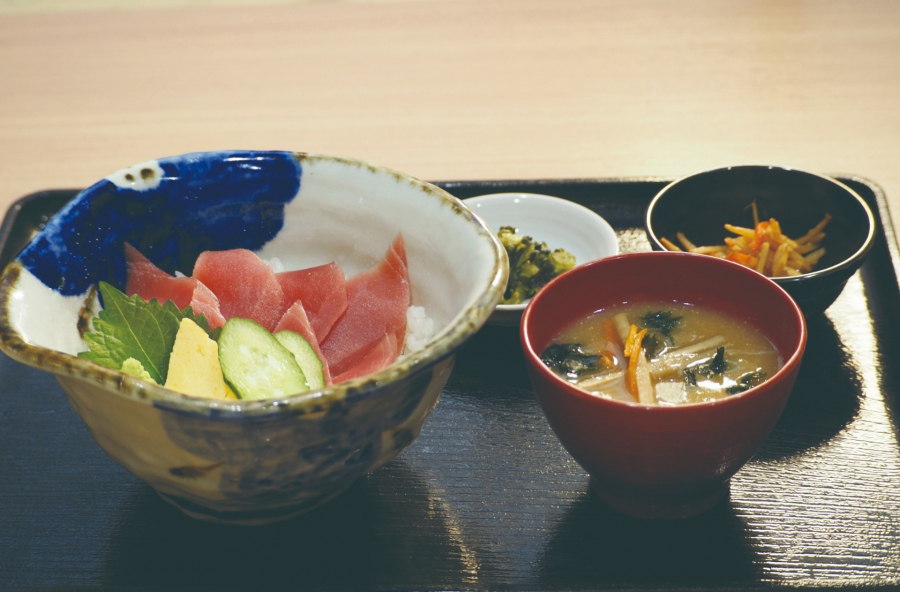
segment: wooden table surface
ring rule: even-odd
[[[867,177],[885,188],[894,217],[900,212],[900,5],[894,0],[749,1],[670,0],[480,0],[281,2],[170,0],[153,9],[147,2],[4,0],[0,2],[0,212],[20,196],[43,189],[83,187],[126,165],[190,151],[232,148],[281,149],[342,154],[389,166],[428,180],[453,180],[676,176],[727,164],[764,163]]]

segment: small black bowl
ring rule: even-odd
[[[825,229],[826,236],[822,243],[826,252],[813,271],[797,276],[771,278],[789,293],[807,315],[821,313],[830,306],[842,291],[847,281],[859,268],[873,243],[875,228],[874,216],[865,201],[849,187],[829,177],[785,167],[757,165],[746,165],[715,169],[687,176],[669,184],[654,197],[647,210],[645,224],[649,240],[655,250],[666,250],[660,239],[664,237],[677,244],[676,233],[681,231],[696,245],[724,245],[724,238],[733,234],[724,229],[723,224],[753,227],[751,203],[756,200],[760,220],[777,218],[785,235],[797,238],[821,221],[825,213],[833,216]]]

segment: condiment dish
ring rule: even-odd
[[[0,292],[0,347],[14,360],[53,373],[98,444],[117,462],[150,485],[166,500],[194,518],[237,524],[262,524],[296,516],[338,495],[363,474],[386,463],[418,436],[450,373],[457,348],[484,324],[503,294],[507,271],[503,247],[479,218],[459,200],[440,189],[402,173],[349,158],[293,152],[225,151],[189,154],[155,160],[118,171],[78,194],[36,236],[4,270]],[[436,328],[430,340],[381,371],[319,390],[259,400],[215,400],[183,395],[76,356],[88,348],[83,338],[92,313],[100,307],[96,286],[102,280],[122,289],[126,272],[124,242],[139,246],[171,274],[189,270],[203,250],[251,249],[267,260],[277,259],[289,270],[337,261],[349,277],[375,264],[399,232],[405,239],[412,304],[423,307]]]
[[[593,491],[606,503],[625,514],[642,518],[683,518],[703,512],[727,495],[730,478],[755,454],[777,422],[795,382],[807,341],[806,323],[800,309],[781,287],[753,270],[725,260],[683,253],[644,252],[626,254],[587,263],[554,279],[532,299],[523,316],[520,333],[529,376],[537,398],[550,425],[564,447],[589,474]],[[598,311],[623,304],[660,301],[697,304],[738,317],[762,333],[783,358],[780,369],[756,387],[714,401],[676,405],[649,405],[601,397],[580,389],[553,372],[541,359],[542,353],[563,328]]]
[[[647,210],[645,225],[649,240],[655,249],[664,250],[663,238],[678,243],[675,233],[682,232],[696,245],[722,245],[725,236],[735,236],[723,228],[725,223],[750,228],[754,226],[751,204],[755,201],[760,220],[777,219],[785,236],[800,238],[829,214],[831,219],[824,228],[825,237],[822,244],[826,252],[812,271],[795,276],[776,277],[772,280],[781,286],[798,302],[806,314],[818,314],[828,308],[840,294],[849,278],[859,269],[873,243],[875,232],[874,216],[865,201],[853,190],[831,177],[786,167],[762,165],[746,165],[719,168],[686,176],[667,185],[652,200]]]
[[[605,219],[588,208],[566,199],[548,195],[530,193],[511,192],[481,195],[463,200],[473,211],[482,217],[495,234],[503,226],[515,226],[519,233],[530,236],[537,241],[545,242],[550,249],[562,248],[575,256],[576,265],[597,259],[618,254],[619,246],[615,231]],[[518,325],[528,301],[518,304],[498,304],[488,322],[495,325],[510,326]]]

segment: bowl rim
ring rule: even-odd
[[[651,223],[651,217],[657,204],[666,197],[667,192],[680,184],[696,177],[719,172],[739,169],[780,170],[820,179],[838,187],[858,203],[867,219],[867,235],[861,246],[853,254],[841,261],[829,267],[816,270],[796,276],[784,276],[768,278],[779,284],[790,285],[806,281],[810,279],[843,270],[849,270],[861,264],[863,259],[873,246],[876,232],[876,224],[874,214],[864,199],[854,190],[840,181],[830,176],[784,165],[750,164],[741,164],[710,168],[682,176],[670,182],[656,193],[650,202],[645,213],[645,229],[651,243],[655,249],[668,251],[662,244]]]
[[[246,400],[227,400],[209,399],[182,394],[66,353],[32,344],[26,341],[13,326],[9,314],[10,294],[24,269],[17,255],[2,271],[0,278],[0,350],[16,361],[54,374],[58,380],[65,377],[88,382],[110,393],[136,402],[174,411],[217,418],[236,419],[294,412],[304,413],[325,411],[332,404],[374,395],[406,376],[411,376],[432,366],[447,357],[485,323],[505,290],[508,268],[503,262],[506,256],[505,249],[483,221],[459,199],[439,187],[389,167],[377,165],[356,158],[320,153],[289,151],[243,150],[244,154],[263,154],[276,152],[291,155],[300,161],[325,161],[368,170],[375,174],[383,174],[408,183],[422,192],[450,206],[469,223],[475,226],[477,234],[487,238],[491,246],[494,261],[489,283],[477,294],[472,303],[453,318],[423,347],[399,359],[393,364],[377,372],[322,389],[268,399]],[[174,157],[198,155],[229,154],[233,150],[212,150],[182,154]],[[80,199],[86,188],[69,201]]]
[[[531,303],[523,315],[520,331],[520,339],[529,367],[563,388],[559,389],[560,396],[568,396],[597,405],[645,413],[688,413],[698,409],[712,409],[740,404],[744,400],[761,396],[760,385],[739,393],[711,401],[671,405],[645,404],[635,401],[625,401],[592,395],[559,377],[543,363],[534,348],[529,333],[534,309]],[[782,366],[764,384],[785,379],[802,361],[808,338],[808,327],[804,316],[798,304],[783,288],[765,276],[737,263],[713,257],[705,257],[700,264],[714,267],[723,266],[746,276],[750,280],[777,293],[799,324],[800,333],[797,346],[786,358]],[[574,274],[595,273],[592,269],[599,266],[614,265],[623,260],[666,257],[697,258],[696,254],[665,251],[627,253],[586,263],[552,280],[533,298],[532,302],[539,302],[559,284],[572,280]]]
[[[603,258],[618,255],[620,248],[615,230],[605,218],[596,212],[577,202],[561,197],[548,194],[520,191],[500,191],[502,192],[480,194],[464,199],[465,203],[480,200],[485,202],[492,201],[502,202],[514,197],[523,198],[527,201],[548,203],[560,207],[566,208],[574,212],[584,213],[586,219],[595,221],[594,226],[602,228],[602,232],[613,241],[615,249],[613,253],[603,256]],[[523,313],[531,299],[519,304],[497,304],[496,308],[501,312],[514,313]]]

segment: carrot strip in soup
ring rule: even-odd
[[[626,352],[626,354],[629,358],[629,362],[626,377],[626,386],[629,392],[634,396],[637,401],[641,401],[638,387],[638,382],[637,371],[639,359],[643,355],[643,351],[641,345],[642,340],[647,332],[646,328],[635,334],[630,354]],[[636,326],[632,325],[635,330]]]
[[[626,341],[624,347],[624,355],[629,358],[632,354],[634,346],[634,342],[638,333],[637,325],[631,324],[628,333]]]

